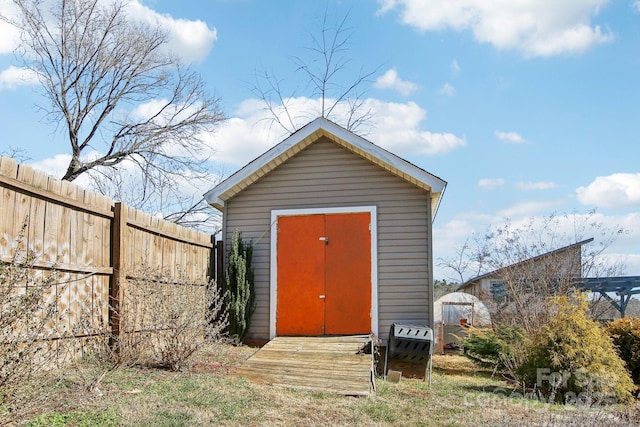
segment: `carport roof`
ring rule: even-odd
[[[326,137],[354,153],[366,159],[421,189],[431,192],[432,204],[432,217],[434,218],[447,184],[444,180],[378,146],[346,129],[324,118],[317,118],[282,141],[255,159],[203,195],[207,202],[218,209],[223,211],[225,202],[280,165],[322,137]]]

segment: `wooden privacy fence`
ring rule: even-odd
[[[65,313],[64,324],[52,338],[83,338],[102,333],[108,328],[114,328],[110,332],[118,332],[118,304],[122,299],[127,280],[142,267],[157,269],[174,276],[179,275],[193,284],[205,285],[210,277],[216,277],[216,245],[213,236],[168,222],[66,181],[62,181],[8,158],[0,157],[0,257],[3,262],[11,262],[18,251],[35,254],[34,273],[56,271],[57,277],[47,294],[57,302],[59,313]],[[92,318],[89,324],[98,325],[91,330],[80,330],[75,326],[88,312]],[[22,231],[23,239],[17,240]]]

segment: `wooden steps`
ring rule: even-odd
[[[315,337],[276,337],[255,353],[236,371],[235,375],[246,377],[249,381],[277,386],[287,387],[356,396],[368,396],[374,391],[373,358],[371,351],[371,337],[367,335],[357,336]],[[362,350],[368,348],[367,354]]]

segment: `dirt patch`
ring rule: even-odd
[[[223,376],[229,375],[235,372],[237,366],[232,366],[223,364],[216,362],[197,362],[192,365],[191,372],[196,374],[205,373],[218,375]]]
[[[443,355],[439,354],[433,356],[434,371],[454,375],[476,375],[491,376],[493,372],[490,368],[480,366],[461,354],[448,353]]]

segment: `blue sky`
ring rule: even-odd
[[[349,29],[348,65],[335,81],[347,85],[362,70],[374,72],[362,97],[376,114],[363,136],[449,182],[434,225],[435,258],[452,256],[470,234],[483,232],[488,224],[501,224],[507,217],[516,223],[526,218],[569,213],[585,214],[595,208],[598,219],[608,226],[620,225],[629,231],[607,250],[610,258],[627,264],[625,275],[640,275],[640,20],[640,0],[492,1],[383,0],[321,1],[210,0],[199,2],[178,2],[167,0],[130,0],[131,18],[159,22],[171,33],[171,46],[204,77],[210,91],[219,96],[229,121],[207,140],[216,153],[213,169],[225,177],[285,137],[282,132],[264,127],[265,112],[252,91],[257,73],[267,71],[280,78],[292,110],[300,109],[311,120],[316,103],[301,73],[296,73],[292,58],[297,56],[310,63],[310,34],[318,33],[326,9],[330,27],[346,15]],[[22,146],[34,166],[59,176],[69,155],[62,131],[47,123],[34,105],[43,101],[32,78],[21,70],[13,52],[15,44],[12,28],[0,23],[0,121],[2,128],[0,151]],[[435,278],[453,277],[454,273],[437,268]],[[8,0],[0,0],[0,11],[11,14]],[[190,189],[200,196],[210,188]]]

